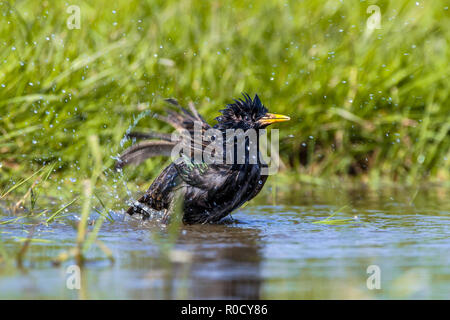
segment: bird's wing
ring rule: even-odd
[[[170,156],[172,150],[176,143],[167,141],[157,140],[152,141],[147,141],[141,142],[131,146],[122,153],[119,158],[116,162],[115,167],[119,169],[126,165],[131,164],[138,164],[151,157],[158,156]]]
[[[165,110],[168,116],[156,115],[156,118],[167,123],[179,132],[178,139],[172,140],[172,135],[167,133],[151,132],[144,133],[138,132],[132,132],[127,134],[128,138],[141,139],[158,139],[136,143],[121,153],[115,165],[116,168],[121,168],[129,164],[139,164],[151,157],[158,156],[170,156],[174,146],[181,141],[184,141],[184,134],[189,133],[191,139],[194,139],[195,129],[201,128],[201,135],[211,127],[200,115],[195,108],[193,104],[189,104],[190,111],[184,108],[174,99],[166,99],[165,101],[178,109],[178,112],[168,108]],[[201,148],[203,150],[206,146],[204,140],[201,146],[191,145],[192,150]]]
[[[173,195],[172,191],[176,189],[182,185],[183,181],[179,177],[175,168],[174,164],[169,164],[152,183],[151,185],[144,195],[138,199],[138,202],[147,206],[153,209],[158,210],[167,209],[172,199]],[[126,211],[131,215],[136,213],[143,212],[139,205],[134,204]]]
[[[131,132],[127,134],[126,135],[127,138],[131,139],[135,139],[139,140],[144,139],[158,139],[166,141],[172,141],[171,136],[171,134],[151,131],[147,132]]]
[[[202,133],[212,127],[200,116],[193,104],[189,104],[190,108],[190,111],[181,106],[175,99],[166,99],[165,101],[176,107],[178,110],[178,112],[168,108],[165,109],[167,116],[158,115],[155,117],[169,124],[173,127],[178,130],[187,130],[193,137],[194,133],[195,125],[196,124],[201,127]]]
[[[231,166],[227,165],[208,164],[204,162],[197,163],[183,154],[174,164],[181,179],[188,185],[202,189],[213,191],[226,184],[227,180],[231,178],[230,171]]]

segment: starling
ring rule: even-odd
[[[173,149],[185,136],[194,137],[194,144],[187,142],[190,153],[181,155],[165,168],[153,182],[145,194],[132,204],[127,213],[131,215],[140,214],[149,218],[151,209],[164,212],[163,220],[166,224],[175,211],[173,206],[180,201],[182,212],[182,220],[185,224],[208,223],[218,222],[239,207],[256,196],[262,189],[268,177],[267,172],[262,169],[268,167],[261,158],[259,151],[259,137],[256,141],[256,161],[249,150],[253,140],[245,134],[250,130],[258,131],[273,123],[291,120],[286,116],[268,113],[267,109],[261,102],[257,95],[252,99],[245,93],[242,99],[235,99],[221,111],[221,115],[216,118],[217,124],[211,127],[190,103],[188,110],[180,106],[175,99],[167,99],[166,101],[177,108],[166,109],[167,116],[157,115],[157,119],[164,121],[174,127],[179,134],[175,140],[172,134],[153,132],[127,134],[133,139],[148,139],[131,146],[122,153],[116,163],[117,169],[129,164],[138,164],[151,157],[160,155],[173,156]],[[222,153],[214,151],[216,161],[197,160],[192,154],[199,150],[204,152],[208,145],[205,141],[213,141],[221,135],[222,140],[216,140],[218,146],[223,146]],[[240,140],[232,136],[231,144],[227,134],[240,129],[245,138]],[[241,161],[237,160],[239,144],[243,144],[244,151]],[[202,138],[200,144],[195,141],[196,133]],[[207,135],[209,131],[216,133]]]

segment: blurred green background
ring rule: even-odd
[[[57,182],[74,177],[84,178],[92,175],[91,152],[87,146],[90,136],[98,135],[104,169],[111,167],[114,157],[130,143],[119,145],[126,130],[137,123],[136,129],[170,130],[150,116],[138,121],[134,120],[147,109],[159,113],[162,109],[161,98],[175,97],[183,104],[193,101],[208,120],[213,121],[219,109],[244,92],[258,94],[270,111],[289,115],[293,120],[280,126],[280,150],[284,166],[281,174],[301,181],[322,183],[334,179],[354,179],[375,184],[385,181],[412,185],[423,181],[448,182],[450,165],[449,44],[450,26],[448,2],[444,1],[215,1],[103,1],[74,1],[0,1],[0,187],[3,191],[14,182],[26,177],[45,164],[53,163]],[[149,182],[168,159],[154,159],[139,167],[126,169],[127,178],[138,183]],[[81,28],[69,30],[66,23],[71,14],[66,11],[69,5],[80,6]],[[381,16],[380,29],[368,30],[367,21],[372,14],[367,12],[369,5],[379,5]]]

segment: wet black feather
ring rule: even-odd
[[[247,162],[241,165],[192,163],[190,158],[182,161],[175,161],[163,170],[161,174],[157,177],[144,195],[127,210],[128,214],[141,214],[148,217],[148,212],[142,207],[145,206],[155,210],[166,210],[166,215],[174,214],[169,211],[177,190],[183,189],[183,221],[188,224],[218,222],[234,210],[257,195],[264,185],[267,179],[266,175],[261,174],[261,169],[266,165],[263,163],[251,164]],[[258,128],[257,120],[264,116],[268,111],[256,94],[252,100],[248,94],[243,94],[243,98],[237,99],[220,111],[222,115],[215,119],[219,122],[213,127],[220,130]],[[169,117],[160,116],[159,119],[168,123],[176,129],[184,129],[193,134],[193,122],[201,121],[203,131],[211,128],[190,104],[190,111],[181,107],[176,100],[170,99],[166,101],[177,108],[182,112],[168,111]],[[150,156],[155,155],[155,147],[147,151],[148,146],[140,145],[126,150],[121,156],[125,161],[136,163],[142,160],[144,156]],[[141,155],[142,150],[146,151]]]

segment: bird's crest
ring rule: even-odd
[[[218,121],[219,127],[233,127],[237,123],[242,121],[249,122],[251,121],[254,122],[265,115],[269,111],[262,103],[257,94],[252,100],[248,94],[244,93],[243,94],[244,99],[234,99],[234,103],[227,105],[225,109],[219,110],[222,114],[221,116],[214,118]]]

